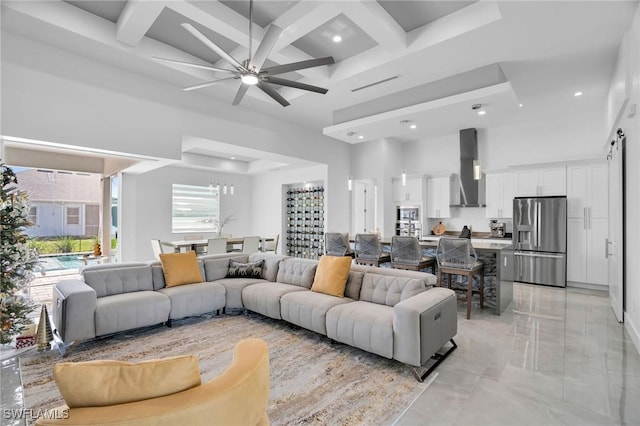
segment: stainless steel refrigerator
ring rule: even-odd
[[[554,196],[552,197],[515,197],[513,208],[513,237],[515,261],[515,281],[561,287],[566,287],[567,207],[566,196]]]

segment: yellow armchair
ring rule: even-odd
[[[219,376],[204,384],[179,392],[164,396],[139,401],[106,406],[70,408],[63,406],[56,408],[37,420],[36,425],[211,425],[266,425],[270,424],[266,411],[269,395],[269,357],[267,344],[262,339],[247,339],[241,341],[235,346],[231,365]]]

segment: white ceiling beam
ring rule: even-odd
[[[127,52],[147,61],[151,61],[153,57],[161,57],[189,62],[206,64],[202,60],[182,51],[145,36],[136,47],[131,47],[119,42],[115,39],[116,25],[111,22],[85,11],[65,2],[26,2],[4,2],[2,7],[9,7],[18,12],[49,23],[49,24],[93,41],[109,49],[121,52]],[[215,75],[208,71],[158,61],[161,65],[202,80],[210,79]]]
[[[217,33],[238,44],[245,45],[248,43],[248,20],[238,13],[218,1],[210,1],[193,3],[182,0],[169,2],[167,6],[176,12]],[[254,37],[259,37],[261,40],[264,30],[258,26],[254,26]]]
[[[374,1],[361,1],[359,2],[345,2],[341,4],[345,15],[363,30],[379,44],[388,50],[393,51],[406,48],[407,44],[407,35],[403,28],[398,24],[378,2]]]
[[[332,2],[309,2],[303,1],[298,3],[277,18],[272,24],[284,29],[273,50],[279,50],[304,36],[335,17],[341,13],[340,9],[335,6]]]
[[[128,0],[116,24],[116,38],[117,40],[130,46],[136,46],[144,36],[163,10],[165,6],[165,2],[157,1]]]
[[[368,50],[358,55],[342,61],[334,66],[334,71],[331,76],[332,81],[336,82],[349,78],[376,67],[381,66],[401,58],[478,29],[495,22],[502,18],[496,2],[488,2],[480,1],[412,31],[408,35],[408,45],[404,49],[388,50],[380,46]]]
[[[409,51],[414,51],[423,49],[452,38],[473,31],[502,19],[502,15],[496,1],[479,1],[416,29],[408,34]]]

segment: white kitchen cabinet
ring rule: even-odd
[[[515,183],[516,187],[515,192],[515,196],[543,196],[566,195],[567,185],[566,166],[555,166],[553,167],[530,168],[517,170],[515,173]]]
[[[451,199],[451,176],[427,179],[426,209],[428,218],[447,218],[451,217],[450,209]]]
[[[513,214],[513,199],[514,195],[513,174],[510,172],[486,172],[486,217],[491,218],[512,218]]]
[[[392,193],[395,204],[411,204],[420,205],[424,201],[425,181],[424,177],[407,177],[405,186],[402,185],[402,181],[399,177],[392,180]]]
[[[567,167],[567,274],[567,281],[601,285],[608,285],[608,263],[606,256],[606,242],[608,235],[608,165],[604,163],[571,165]]]

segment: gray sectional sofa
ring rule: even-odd
[[[171,324],[171,320],[208,313],[240,308],[285,321],[327,336],[332,339],[390,359],[394,359],[410,366],[417,379],[421,380],[457,347],[453,339],[457,332],[457,310],[455,293],[449,289],[434,287],[437,279],[433,274],[365,266],[351,265],[344,298],[311,291],[318,262],[272,254],[256,253],[252,254],[225,254],[199,257],[198,263],[205,282],[166,288],[161,262],[108,264],[86,267],[81,272],[81,279],[60,281],[53,288],[53,315],[56,335],[67,344],[131,329],[163,323]],[[263,260],[262,278],[226,278],[230,259],[243,263]],[[437,353],[447,347],[444,353]],[[425,374],[421,368],[428,368]]]

